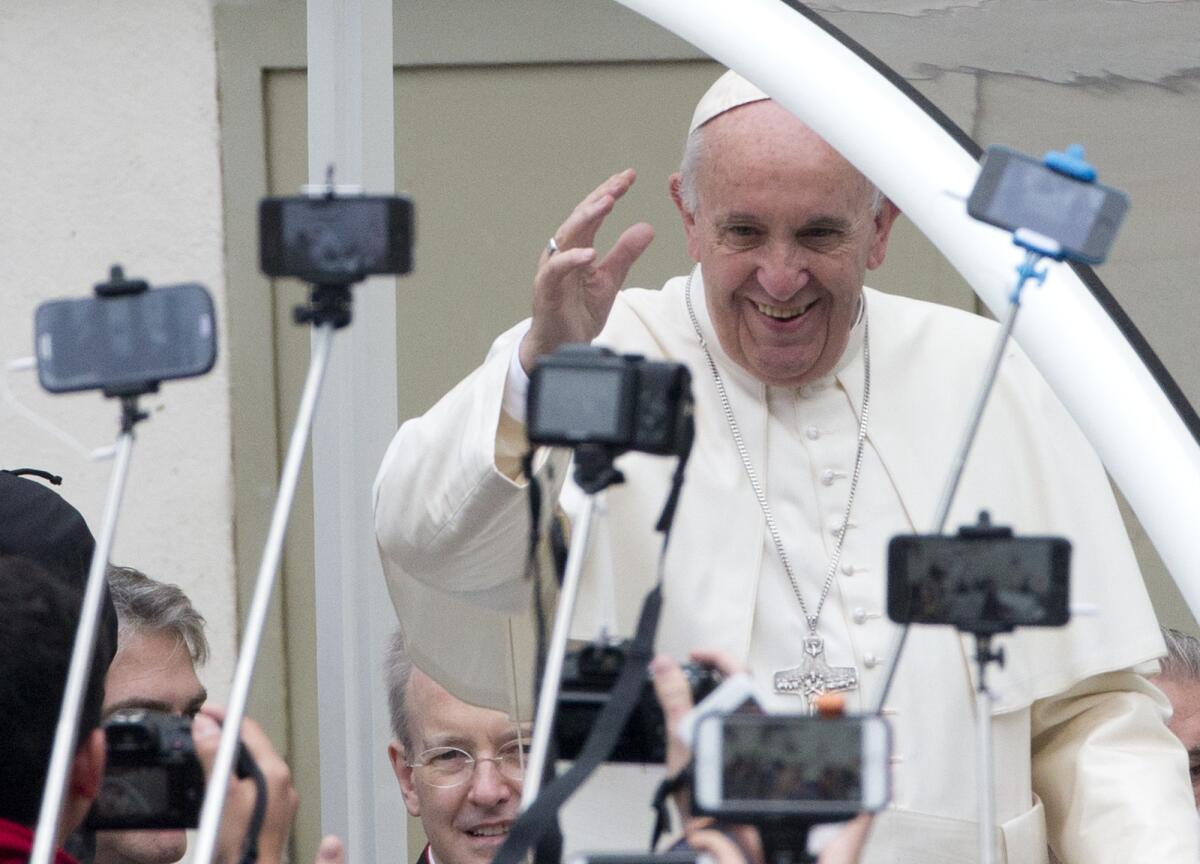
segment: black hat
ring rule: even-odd
[[[34,474],[50,478],[45,472],[21,469],[17,471],[0,470],[0,555],[25,557],[37,563],[78,590],[83,595],[95,546],[93,536],[81,514],[55,491],[44,485],[19,475]],[[115,611],[106,591],[102,607],[102,626],[108,629],[112,645],[116,644],[117,619]]]

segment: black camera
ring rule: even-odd
[[[104,724],[107,746],[107,762],[101,790],[87,817],[85,827],[89,830],[169,829],[197,827],[205,790],[205,775],[194,750],[190,718],[139,709],[117,711]]]
[[[577,757],[627,660],[630,642],[622,641],[612,644],[590,643],[578,649],[568,651],[564,659],[562,682],[556,713],[555,736],[558,758],[571,760]],[[647,670],[644,686],[609,761],[632,763],[663,763],[666,755],[666,731],[664,717]],[[682,666],[695,703],[714,691],[722,679],[719,673],[708,667],[690,663]]]
[[[411,200],[401,196],[362,196],[342,197],[328,195],[320,197],[284,197],[263,199],[259,206],[260,266],[266,275],[296,277],[317,285],[347,285],[361,281],[371,274],[406,274],[412,270],[413,208]]]
[[[985,512],[977,525],[962,527],[957,536],[933,535],[900,535],[891,539],[888,550],[888,616],[899,623],[950,624],[963,631],[982,635],[1006,632],[1018,626],[1063,626],[1069,621],[1069,571],[1071,544],[1063,537],[1014,537],[1010,528],[992,526]]]
[[[532,373],[528,397],[527,430],[531,444],[574,447],[585,444],[601,444],[617,452],[636,451],[660,455],[682,455],[690,442],[693,406],[690,371],[683,364],[648,360],[639,355],[618,355],[608,349],[584,344],[570,344],[538,360]]]

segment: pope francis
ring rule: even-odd
[[[612,176],[580,203],[549,241],[535,276],[532,318],[501,336],[482,365],[423,416],[403,424],[384,460],[375,487],[376,529],[389,587],[418,666],[464,700],[528,714],[528,585],[522,578],[529,511],[519,458],[525,450],[524,395],[535,359],[567,342],[588,342],[688,364],[693,374],[697,432],[666,563],[658,649],[682,657],[693,649],[719,649],[745,664],[782,705],[800,699],[794,671],[808,658],[824,664],[854,710],[868,710],[879,697],[894,628],[884,614],[887,540],[895,534],[927,530],[997,329],[978,316],[863,288],[864,273],[883,263],[897,209],[817,135],[735,73],[726,73],[697,105],[680,172],[670,182],[695,268],[656,291],[621,288],[627,269],[653,239],[650,225],[632,225],[603,257],[592,247],[599,226],[635,179],[632,170]],[[983,508],[1018,532],[1063,535],[1073,542],[1072,600],[1101,610],[1062,629],[1026,630],[1006,640],[1007,665],[988,679],[997,693],[993,735],[999,858],[1010,863],[1189,862],[1200,860],[1185,753],[1163,723],[1168,703],[1144,678],[1164,648],[1104,471],[1085,439],[1026,358],[1014,347],[1007,352],[947,526],[972,523]],[[883,710],[894,730],[893,804],[875,823],[863,861],[905,864],[969,861],[977,848],[972,647],[947,627],[914,627]],[[593,545],[573,628],[588,639],[604,624],[629,634],[642,596],[654,583],[660,537],[652,530],[674,467],[661,458],[629,454],[619,463],[628,481],[607,492],[607,535]],[[562,453],[535,461],[541,480],[557,494],[566,472]]]

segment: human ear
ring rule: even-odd
[[[689,255],[696,261],[700,260],[700,247],[698,234],[696,227],[695,215],[688,208],[682,199],[682,175],[677,171],[669,179],[669,190],[670,196],[681,216],[685,231]]]
[[[388,746],[388,755],[401,789],[406,808],[411,816],[420,817],[420,802],[416,792],[413,773],[414,769],[406,764],[407,759],[404,744],[394,739]]]
[[[891,230],[901,211],[890,199],[884,198],[881,203],[879,210],[874,216],[874,234],[866,265],[869,270],[876,269],[884,263]]]

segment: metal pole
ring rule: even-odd
[[[992,696],[984,680],[985,670],[981,663],[979,684],[976,695],[977,727],[977,786],[979,797],[979,821],[980,825],[979,842],[981,864],[993,864],[995,857],[995,824],[992,745]]]
[[[60,820],[68,773],[78,745],[78,729],[85,687],[90,674],[102,602],[106,588],[106,569],[128,471],[133,441],[132,423],[127,423],[116,445],[114,466],[106,499],[104,522],[91,562],[61,708],[30,859],[31,864],[50,864],[57,846],[58,824]]]
[[[530,757],[525,770],[521,806],[522,811],[528,809],[538,796],[544,771],[560,688],[563,663],[566,651],[570,625],[575,606],[595,510],[597,493],[589,493],[585,498],[578,520],[578,528],[573,536],[557,605],[554,628],[543,674],[535,715]]]
[[[1018,269],[1020,277],[1011,295],[1007,314],[1000,333],[995,343],[991,357],[967,427],[951,468],[929,533],[940,535],[943,531],[971,448],[996,379],[1005,349],[1010,339],[1020,307],[1020,298],[1025,281],[1034,275],[1034,267],[1042,257],[1039,253],[1027,251],[1022,265]],[[880,713],[891,688],[908,631],[907,626],[902,626],[894,637],[887,656],[891,659],[873,712]]]
[[[288,520],[301,468],[314,413],[328,361],[335,327],[329,322],[316,326],[312,354],[299,408],[281,476],[280,485],[245,629],[214,768],[209,778],[200,820],[194,864],[210,864],[214,859],[217,837],[247,699],[276,576]]]

